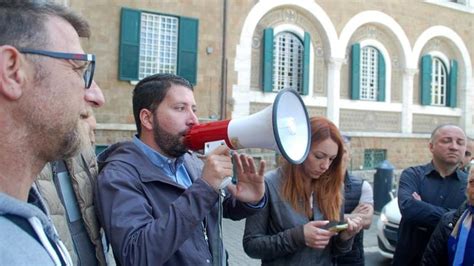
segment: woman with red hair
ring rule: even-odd
[[[329,223],[343,221],[343,190],[344,170],[342,165],[343,147],[343,141],[338,129],[332,122],[322,117],[314,117],[310,119],[311,125],[311,148],[307,158],[301,165],[295,165],[283,160],[282,166],[266,174],[265,179],[268,198],[268,202],[264,209],[252,216],[247,218],[243,242],[245,252],[251,257],[261,259],[263,265],[331,265],[333,257],[350,251],[354,237],[362,228],[361,218],[348,218],[345,222],[348,228],[338,233],[334,230],[328,230]]]

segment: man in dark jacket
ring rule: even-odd
[[[441,125],[434,129],[430,138],[429,147],[432,154],[432,161],[428,164],[408,168],[403,171],[399,181],[398,202],[402,216],[400,224],[397,246],[394,256],[393,265],[419,265],[421,261],[425,248],[433,231],[443,214],[460,206],[465,199],[466,173],[458,168],[466,149],[466,137],[462,129],[454,125]]]
[[[99,164],[100,172],[96,189],[96,198],[99,218],[111,243],[117,261],[123,265],[225,265],[225,258],[220,229],[220,211],[226,217],[236,220],[241,219],[253,214],[265,205],[264,162],[257,168],[250,156],[233,154],[234,165],[231,160],[230,150],[225,146],[218,147],[212,153],[205,156],[204,163],[196,154],[189,151],[183,142],[184,137],[191,127],[198,123],[192,85],[186,79],[170,74],[158,74],[145,78],[139,82],[133,92],[133,109],[138,132],[133,141],[114,144],[99,156]],[[231,184],[227,187],[230,193],[223,197],[219,188],[224,178],[232,175],[233,164],[236,168],[235,173],[239,181],[236,186]]]
[[[462,204],[456,211],[450,211],[444,215],[433,233],[427,246],[423,256],[422,265],[430,266],[443,265],[453,265],[453,260],[459,245],[452,243],[449,239],[453,240],[452,232],[460,222],[459,229],[461,225],[463,215],[472,215],[474,204],[474,169],[471,169],[466,190],[467,202]],[[469,252],[464,252],[463,265],[474,265],[474,253],[472,252],[474,249],[474,229],[471,229],[467,237],[467,243],[465,247],[465,251],[471,251]],[[458,232],[455,237],[458,238],[459,234]]]

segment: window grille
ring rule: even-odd
[[[447,84],[447,71],[445,66],[443,62],[437,57],[433,57],[432,64],[431,97],[431,105],[444,106],[446,105],[446,98],[447,92],[446,94]]]
[[[276,35],[274,39],[273,85],[274,91],[279,91],[286,88],[291,88],[301,93],[303,89],[303,60],[304,46],[301,40],[293,34],[289,32],[283,32]]]
[[[386,155],[387,151],[386,149],[365,149],[364,152],[364,169],[373,169],[386,159]]]
[[[139,79],[158,73],[169,73],[176,74],[177,66],[178,33],[178,18],[173,17],[147,13],[141,13],[140,47]]]
[[[378,76],[378,50],[373,47],[368,46],[361,49],[361,56],[360,79],[360,100],[368,100],[377,101]]]

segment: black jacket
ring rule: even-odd
[[[362,186],[364,181],[359,177],[350,174],[346,171],[344,182],[344,213],[349,214],[359,205],[362,192]],[[340,256],[335,257],[335,264],[340,265],[363,266],[365,261],[363,243],[363,229],[354,237],[354,242],[352,248],[350,252]]]
[[[462,204],[457,210],[448,212],[444,214],[437,226],[431,237],[423,255],[423,257],[421,265],[433,266],[440,265],[449,265],[448,254],[448,239],[452,231],[458,220],[462,214],[466,209],[467,204]]]

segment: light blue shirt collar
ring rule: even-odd
[[[133,138],[133,142],[151,161],[154,165],[163,170],[165,174],[169,176],[172,180],[185,187],[186,188],[192,184],[191,179],[184,166],[184,156],[179,156],[181,157],[171,159],[163,155],[149,146],[143,142],[135,135]]]

